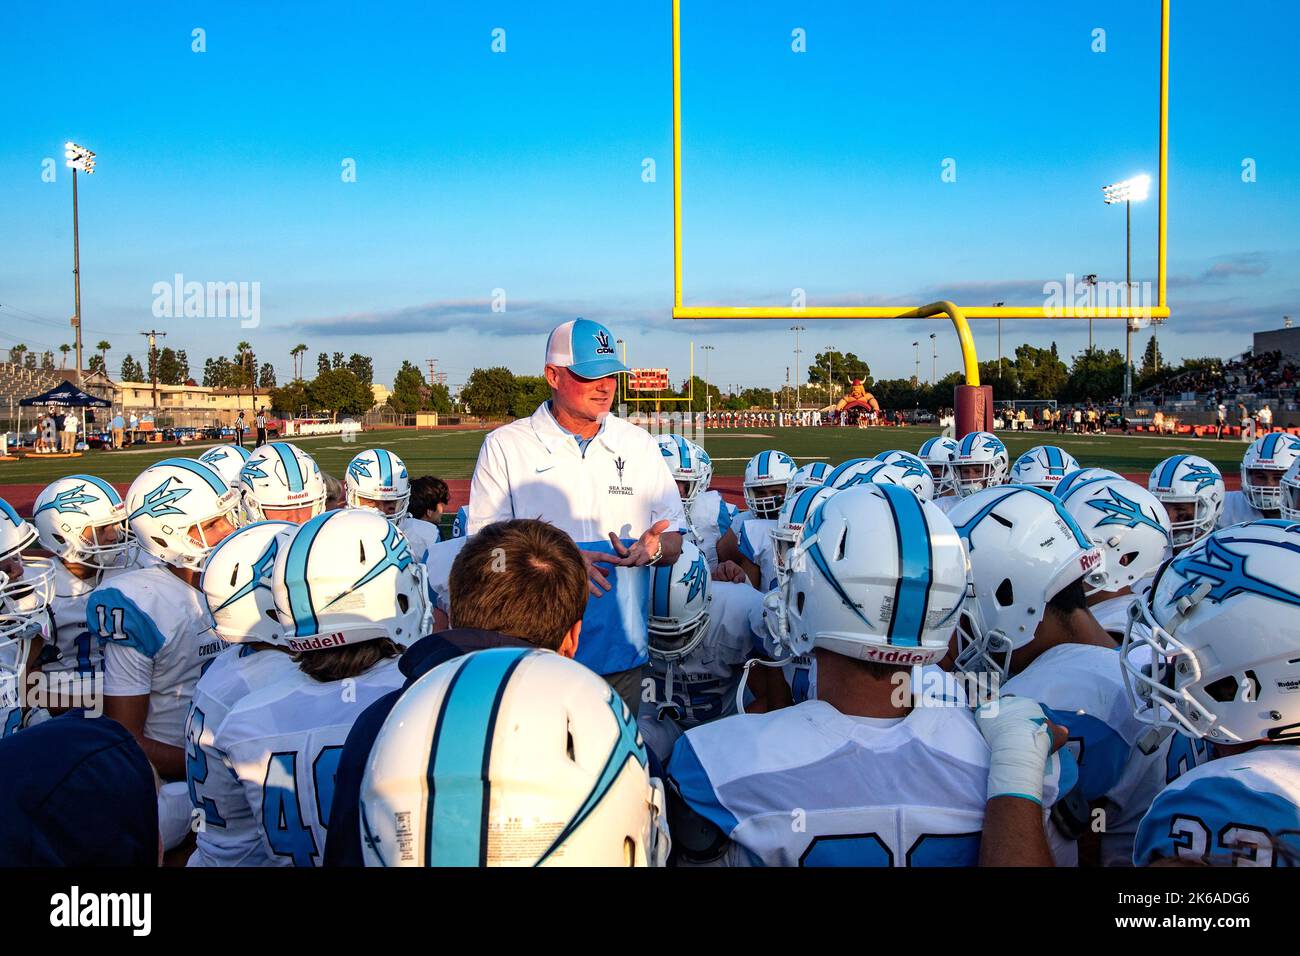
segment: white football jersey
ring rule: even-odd
[[[450,571],[456,557],[468,541],[469,537],[460,537],[444,541],[431,548],[425,562],[428,578],[428,584],[434,607],[448,614],[450,609],[449,592],[449,579]]]
[[[90,596],[97,586],[125,573],[126,569],[106,569],[97,576],[84,580],[71,574],[62,560],[54,559],[53,564],[54,593],[49,608],[55,642],[61,658],[42,667],[45,673],[70,672],[85,675],[103,672],[103,654],[100,640],[95,633],[87,629],[87,607]]]
[[[317,866],[323,850],[334,790],[334,777],[343,746],[354,721],[372,702],[405,683],[396,658],[386,659],[353,679],[319,683],[295,668],[277,682],[245,696],[232,709],[217,731],[214,747],[225,753],[231,771],[236,775],[266,851],[267,866]]]
[[[750,624],[752,612],[757,608],[761,615],[762,595],[747,584],[712,581],[710,617],[702,641],[682,660],[667,662],[651,654],[649,662],[650,676],[654,683],[654,700],[642,708],[639,721],[641,733],[648,747],[664,761],[668,758],[676,741],[686,729],[735,712],[735,694],[745,661],[755,653],[756,638]]]
[[[1101,627],[1118,640],[1123,640],[1128,620],[1128,609],[1137,598],[1132,593],[1104,600],[1088,608]]]
[[[186,778],[189,800],[203,824],[197,831],[197,848],[188,861],[188,866],[214,866],[267,865],[269,861],[256,824],[238,779],[229,770],[225,753],[216,747],[216,732],[235,705],[249,694],[273,684],[297,671],[291,655],[278,650],[236,644],[225,649],[198,680],[186,727]]]
[[[1230,491],[1225,496],[1223,508],[1216,525],[1216,529],[1226,528],[1233,525],[1265,518],[1270,516],[1252,506],[1242,491]]]
[[[180,748],[185,746],[185,726],[194,688],[203,669],[227,646],[210,627],[210,619],[200,591],[182,581],[165,565],[127,571],[98,586],[87,600],[86,628],[101,640],[104,658],[104,693],[109,696],[150,695],[144,730],[145,737]]]
[[[1221,866],[1260,867],[1300,865],[1300,750],[1292,745],[1270,745],[1208,761],[1178,778],[1158,795],[1139,825],[1133,852],[1133,865],[1142,866],[1161,858]]]
[[[426,562],[430,551],[440,540],[438,527],[430,522],[408,516],[399,523],[399,529],[407,538],[412,554],[418,561]]]
[[[1083,798],[1091,805],[1103,800],[1104,816],[1100,850],[1104,866],[1124,865],[1131,858],[1134,833],[1154,797],[1167,783],[1202,759],[1179,734],[1161,736],[1136,718],[1124,683],[1119,651],[1094,645],[1066,644],[1050,648],[1002,686],[1001,693],[1035,698],[1043,707],[1051,721],[1066,728],[1069,747],[1076,757]]]
[[[760,568],[760,591],[766,592],[777,587],[777,574],[775,564],[775,551],[770,533],[776,525],[775,519],[750,518],[742,527],[739,536],[739,549],[742,555]]]
[[[843,715],[825,701],[810,701],[762,715],[736,715],[689,730],[676,745],[668,771],[682,797],[694,811],[715,824],[732,841],[718,862],[723,865],[800,866],[973,866],[978,863],[990,753],[959,685],[934,668],[926,668],[943,687],[936,697],[951,705],[917,706],[904,718],[865,718]],[[1044,789],[1044,807],[1054,804],[1059,787],[1070,784],[1073,760],[1051,757]]]
[[[717,553],[717,542],[732,525],[733,507],[726,503],[718,491],[705,491],[696,497],[686,511],[689,534],[704,555],[710,571],[716,568],[718,562]]]

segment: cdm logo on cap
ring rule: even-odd
[[[550,333],[547,345],[545,364],[566,368],[573,374],[582,378],[595,379],[628,372],[627,367],[617,357],[609,330],[601,324],[580,317],[560,325]]]

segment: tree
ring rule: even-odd
[[[302,376],[301,367],[301,356],[307,351],[307,345],[304,343],[299,343],[290,350],[290,354],[293,365],[295,381],[300,380]]]
[[[282,388],[271,387],[268,399],[271,408],[283,415],[291,417],[309,409],[311,404],[306,384],[300,380],[296,380]]]
[[[514,399],[515,391],[514,377],[509,369],[499,366],[486,369],[473,369],[461,393],[461,400],[478,416],[488,418],[500,418],[508,414]]]
[[[321,374],[307,386],[307,396],[312,406],[330,411],[336,420],[339,414],[347,415],[362,414],[373,406],[374,398],[370,388],[365,385],[348,368],[332,368]]]
[[[1124,357],[1117,348],[1104,352],[1097,347],[1090,351],[1086,350],[1075,356],[1066,385],[1058,394],[1043,397],[1058,398],[1071,403],[1105,402],[1123,393]]]
[[[43,370],[54,370],[53,352],[48,350],[41,353],[40,365]],[[66,355],[64,361],[66,365]]]
[[[428,395],[428,404],[431,409],[441,415],[447,415],[452,413],[454,408],[449,389],[446,384],[437,382],[427,387]]]
[[[144,381],[143,376],[143,370],[133,357],[128,353],[123,360],[121,366],[121,377],[123,381],[134,382],[139,382]]]
[[[1149,340],[1144,350],[1138,375],[1139,380],[1148,380],[1154,378],[1164,365],[1155,334]]]
[[[89,359],[88,364],[89,371],[94,372],[98,372],[107,375],[107,370],[105,366],[104,359],[100,354],[92,354]]]
[[[268,362],[262,364],[259,375],[258,382],[258,387],[264,389],[269,389],[275,387],[276,383],[276,377],[274,367]]]
[[[330,370],[330,366],[329,359],[326,353],[320,352],[318,355],[317,365],[318,371],[318,375]]]
[[[873,381],[868,363],[851,352],[845,353],[831,350],[817,354],[812,365],[807,368],[806,382],[810,385],[824,385],[829,381],[843,386],[855,379],[861,379],[864,387],[871,388]]]
[[[514,382],[514,395],[511,405],[510,414],[517,418],[531,416],[543,402],[550,398],[550,388],[543,376],[516,376]]]
[[[180,368],[176,353],[171,347],[165,347],[158,353],[157,368],[158,380],[160,384],[175,385],[182,384],[183,380],[180,373]]]
[[[59,350],[61,353],[60,369],[65,369],[66,367],[68,353],[72,350],[71,346],[65,343],[59,346]]]
[[[1025,399],[1055,399],[1059,397],[1069,378],[1069,371],[1057,354],[1054,341],[1049,349],[1038,348],[1025,343],[1015,349],[1015,375],[1018,380],[1020,393]]]
[[[372,385],[374,379],[372,359],[354,352],[350,357],[346,366],[361,381],[368,386]]]
[[[341,352],[333,352],[331,359],[331,368],[338,369],[346,367],[344,359],[344,354]]]
[[[107,352],[111,350],[111,344],[106,340],[101,340],[97,343],[96,348],[99,352],[101,356],[101,363],[105,371],[107,368]]]
[[[423,377],[418,368],[408,360],[404,360],[393,382],[393,388],[388,403],[397,414],[404,415],[413,414],[425,407],[426,396]]]
[[[209,358],[205,361],[203,383],[204,387],[219,388],[237,387],[239,371],[238,367],[223,355],[215,358]]]
[[[24,366],[29,369],[35,369],[37,366],[37,360],[36,353],[30,351],[24,352]]]
[[[23,365],[23,356],[27,349],[26,344],[20,344],[10,347],[9,352],[9,362],[15,365]]]
[[[703,412],[709,407],[707,395],[713,394],[712,408],[716,410],[722,408],[722,398],[720,389],[715,385],[711,384],[707,385],[700,376],[693,376],[693,393],[690,391],[692,380],[684,381],[682,387],[682,396],[693,395],[693,400],[688,403],[681,403],[682,407],[688,405],[691,412]],[[671,403],[675,406],[679,403]]]
[[[190,372],[187,354],[185,350],[181,349],[176,352],[176,356],[178,384],[188,384],[190,380]]]

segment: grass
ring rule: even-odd
[[[701,441],[714,460],[716,475],[741,475],[746,459],[767,448],[785,451],[801,464],[818,459],[836,463],[852,457],[868,457],[895,447],[914,451],[928,438],[938,434],[937,429],[918,427],[861,429],[811,428],[708,430]],[[1185,451],[1208,458],[1226,473],[1236,473],[1244,447],[1240,442],[1138,435],[1080,436],[1001,432],[1012,459],[1033,445],[1051,442],[1062,447],[1087,466],[1101,466],[1124,472],[1146,472],[1166,456]],[[350,459],[369,444],[383,445],[403,458],[412,475],[433,474],[445,479],[470,478],[485,431],[475,430],[427,432],[399,431],[363,435],[354,443],[343,442],[339,436],[300,438],[295,443],[315,457],[324,471],[340,477]],[[119,452],[89,452],[77,459],[32,459],[0,463],[0,495],[7,484],[46,483],[67,474],[88,472],[115,483],[129,483],[147,464],[178,455],[197,457],[210,445],[162,446]]]

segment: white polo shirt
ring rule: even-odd
[[[471,482],[468,533],[473,534],[492,522],[514,518],[540,518],[569,534],[580,549],[614,553],[607,532],[615,532],[627,546],[660,519],[669,521],[669,531],[686,531],[685,515],[675,482],[654,438],[646,431],[611,414],[582,450],[576,438],[557,423],[545,401],[533,415],[492,431],[483,442]],[[648,658],[647,631],[649,568],[608,568],[612,590],[588,599],[576,659],[601,675],[616,673],[643,664]]]

